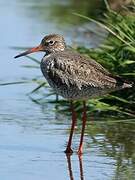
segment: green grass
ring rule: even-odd
[[[126,79],[135,82],[135,18],[133,14],[122,15],[112,11],[109,8],[107,12],[104,16],[100,21],[95,20],[85,16],[78,14],[74,14],[91,22],[91,21],[108,31],[108,36],[104,43],[96,49],[88,49],[84,47],[77,47],[77,51],[83,54],[87,54],[89,57],[94,59],[101,64],[106,68],[112,73],[116,75],[120,75]],[[135,87],[128,89],[119,91],[98,99],[92,99],[88,101],[88,114],[94,113],[98,117],[109,117],[122,118],[128,117],[132,118],[135,117]],[[31,82],[37,83],[37,87],[29,94],[31,94],[39,92],[39,89],[46,87],[47,83],[43,79],[39,79],[35,77]],[[36,64],[34,65],[25,66],[25,68],[38,68],[40,61],[30,56],[26,56]],[[59,99],[59,105],[61,105],[64,112],[68,112],[69,107],[67,102]],[[81,113],[81,109],[82,107],[81,102],[75,102],[75,106],[77,111]],[[14,84],[25,83],[23,80],[18,82],[8,83],[3,83],[0,85],[9,85]],[[50,96],[55,93],[50,91]],[[54,100],[53,102],[58,102]],[[42,92],[41,95],[42,97]]]
[[[80,18],[85,18],[89,21],[92,21],[109,32],[108,38],[105,41],[103,45],[96,49],[87,49],[84,47],[78,47],[77,50],[81,53],[89,55],[89,56],[97,61],[105,67],[112,73],[117,75],[121,75],[121,76],[129,81],[131,81],[135,82],[135,20],[134,16],[130,14],[125,16],[115,13],[117,12],[109,11],[108,13],[104,15],[105,18],[100,22],[84,16],[79,14],[74,14],[76,15],[82,17]],[[135,117],[135,87],[132,88],[120,91],[112,93],[112,94],[102,98],[103,99],[98,99],[93,101],[94,105],[94,107],[93,111],[100,111],[100,114],[107,116],[109,115],[113,116],[122,116]],[[88,102],[91,103],[92,101]]]

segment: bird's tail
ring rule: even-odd
[[[124,82],[122,86],[122,88],[132,88],[134,84],[129,82]]]
[[[116,79],[116,86],[121,89],[128,88],[133,88],[131,87],[135,86],[134,82],[132,82],[123,78],[124,77],[117,76],[113,77]]]

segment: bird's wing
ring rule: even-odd
[[[90,86],[103,88],[108,86],[108,87],[112,88],[115,87],[116,83],[116,82],[115,78],[111,77],[110,73],[98,63],[95,61],[90,59],[90,60],[83,56],[78,53],[70,52],[71,53],[66,52],[68,53],[63,53],[57,54],[54,59],[54,71],[58,78],[59,76],[64,84],[65,82],[68,86],[71,84],[78,86],[78,87],[80,90],[82,86]]]

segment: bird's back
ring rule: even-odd
[[[44,57],[41,63],[41,69],[44,75],[48,81],[50,85],[56,92],[66,98],[71,99],[84,99],[88,98],[102,95],[108,93],[112,91],[121,89],[127,87],[131,87],[131,85],[127,83],[126,83],[119,77],[112,76],[109,72],[98,63],[95,61],[91,59],[89,59],[76,52],[69,50],[64,50],[64,51],[52,53],[47,56]]]

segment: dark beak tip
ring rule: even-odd
[[[18,55],[14,57],[15,59],[18,58]]]
[[[22,53],[21,53],[13,58],[15,58],[15,59],[20,57],[28,55],[28,54],[36,52],[41,51],[42,47],[41,46],[37,46],[37,47],[32,48]]]
[[[14,57],[15,59],[20,57],[23,56],[27,55],[29,53],[25,52],[23,53],[22,53],[18,55],[17,55]]]

